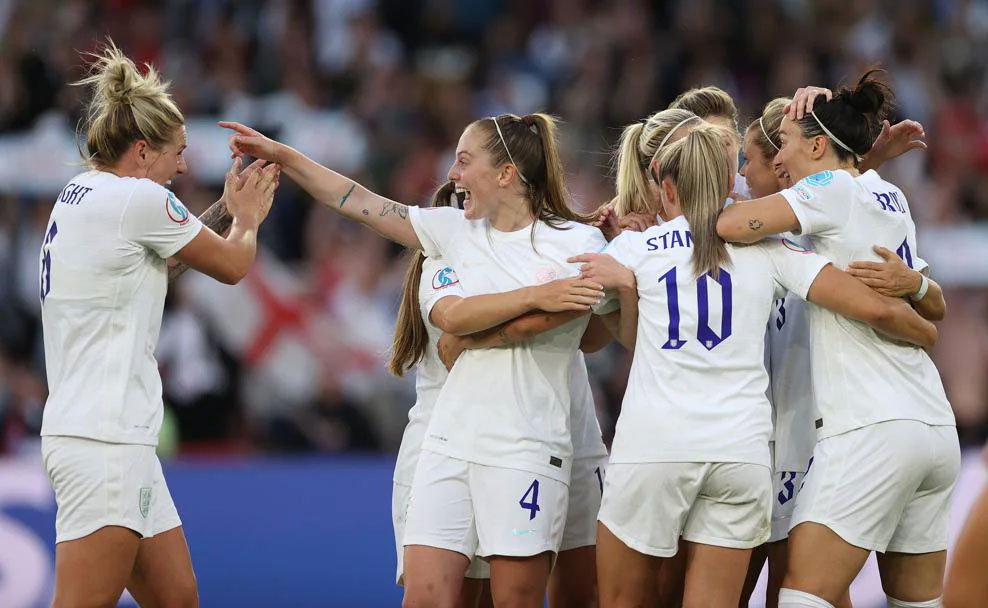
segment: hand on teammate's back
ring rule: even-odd
[[[226,176],[223,197],[230,215],[236,220],[248,222],[253,225],[259,225],[266,217],[273,201],[273,196],[279,182],[280,166],[272,163],[262,167],[256,161],[243,172],[248,174],[244,177],[240,170],[242,161],[238,156]]]
[[[635,284],[634,272],[616,260],[612,256],[602,253],[586,253],[567,259],[571,263],[582,263],[580,276],[588,279],[608,289],[633,288]]]
[[[919,289],[921,279],[918,273],[909,268],[897,254],[883,247],[875,246],[874,251],[883,258],[885,262],[856,261],[851,263],[848,268],[848,273],[860,280],[877,292],[882,295],[892,297],[901,297],[913,294]]]

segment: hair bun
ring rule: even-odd
[[[854,109],[862,114],[876,116],[881,119],[886,117],[889,113],[894,96],[891,90],[887,85],[872,76],[880,70],[870,70],[861,77],[854,89],[846,92],[847,103]]]

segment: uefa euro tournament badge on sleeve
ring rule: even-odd
[[[436,290],[447,288],[458,283],[458,278],[454,271],[449,267],[445,267],[436,272],[433,278],[432,283],[433,289]]]
[[[825,170],[809,176],[805,178],[806,183],[812,186],[823,187],[828,185],[833,182],[834,175],[831,170]]]
[[[166,201],[166,211],[170,219],[177,224],[182,225],[188,223],[190,216],[188,209],[175,197],[173,193],[169,192]]]

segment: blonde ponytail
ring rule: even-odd
[[[650,180],[649,167],[663,142],[668,142],[676,132],[686,132],[676,126],[690,127],[700,123],[694,114],[686,110],[673,109],[657,112],[643,122],[634,123],[624,128],[616,156],[616,195],[614,200],[615,210],[620,217],[630,213],[656,214],[659,210],[658,202],[654,199],[649,187]]]
[[[694,244],[692,258],[694,275],[698,277],[708,272],[718,279],[720,268],[729,264],[729,258],[724,240],[717,235],[716,226],[718,217],[729,192],[730,175],[727,154],[727,144],[733,136],[726,129],[703,123],[689,132],[686,137],[664,147],[659,156],[657,172],[661,181],[668,176],[675,184],[680,204],[689,225]]]

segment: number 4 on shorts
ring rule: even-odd
[[[537,513],[540,509],[538,502],[539,484],[538,479],[534,480],[520,500],[519,504],[522,509],[526,509],[530,511],[530,520],[534,519]],[[525,501],[530,499],[530,503]]]

